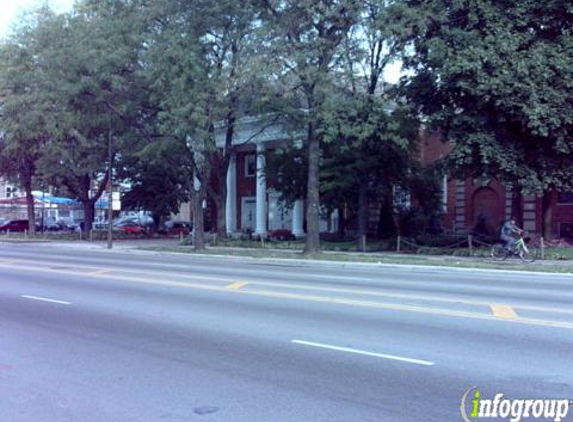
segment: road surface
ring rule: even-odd
[[[149,253],[110,252],[36,244],[0,244],[0,421],[12,422],[249,421],[271,422],[284,421],[414,421],[459,422],[462,394],[476,386],[489,398],[500,392],[510,398],[573,398],[573,276],[384,266],[319,264]]]

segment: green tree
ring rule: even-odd
[[[531,0],[477,1],[463,0],[454,2],[443,0],[404,0],[395,4],[396,35],[409,42],[404,52],[404,64],[415,73],[405,80],[406,93],[422,114],[427,117],[429,126],[441,130],[443,137],[454,146],[448,161],[454,174],[460,177],[486,175],[511,183],[519,192],[544,194],[544,236],[552,237],[550,201],[552,190],[573,189],[573,118],[570,112],[573,100],[573,4],[560,0],[550,0],[542,3]]]
[[[55,16],[48,8],[41,8],[37,12],[29,14],[25,24],[17,28],[15,34],[0,45],[0,125],[2,132],[0,138],[0,171],[5,178],[18,180],[25,192],[30,233],[35,234],[35,214],[32,190],[39,160],[54,124],[50,114],[49,103],[50,99],[45,90],[45,75],[39,64],[38,53],[42,43],[35,28]]]
[[[269,62],[276,60],[281,62],[279,78],[287,85],[294,88],[296,97],[302,100],[297,109],[289,111],[296,113],[297,120],[303,122],[306,130],[307,171],[306,210],[307,231],[305,253],[315,253],[320,247],[319,230],[320,198],[319,174],[321,154],[320,114],[326,97],[332,86],[331,71],[340,61],[344,41],[348,36],[351,28],[359,18],[360,2],[355,0],[332,0],[316,2],[309,0],[299,1],[259,0],[263,19],[269,31]]]
[[[326,141],[321,174],[321,193],[332,209],[336,208],[332,200],[338,201],[337,209],[341,207],[342,203],[351,202],[357,204],[358,224],[358,236],[366,236],[368,229],[370,204],[394,210],[392,194],[394,186],[402,186],[406,188],[415,165],[419,123],[406,108],[393,105],[394,110],[390,109],[387,97],[370,94],[349,93],[345,97],[339,98],[324,117],[324,137]],[[389,224],[391,220],[384,220],[379,224]]]
[[[109,166],[108,150],[109,144],[114,144],[112,158],[118,156],[123,148],[135,142],[140,135],[135,129],[139,127],[145,111],[146,89],[138,72],[140,64],[139,55],[142,44],[140,21],[135,3],[117,0],[77,3],[75,13],[58,16],[37,28],[44,42],[40,55],[42,60],[41,66],[47,77],[50,96],[53,100],[51,113],[58,122],[45,148],[40,163],[43,177],[56,186],[63,186],[84,205],[85,230],[90,230],[94,218],[95,204],[108,186]]]
[[[130,186],[122,200],[126,209],[150,211],[152,215],[155,232],[164,218],[169,217],[171,213],[177,213],[181,204],[189,199],[190,187],[189,170],[185,171],[185,167],[189,164],[186,158],[186,150],[181,150],[182,144],[168,139],[150,144],[125,164],[126,170],[124,177],[125,182]]]
[[[260,88],[264,85],[263,66],[257,59],[255,40],[258,36],[252,2],[221,1],[217,2],[203,0],[192,2],[166,2],[148,14],[153,23],[147,59],[150,64],[149,76],[153,81],[153,92],[160,110],[159,114],[161,133],[177,139],[187,146],[195,180],[193,192],[195,231],[195,248],[204,248],[203,225],[203,203],[208,194],[217,208],[217,231],[222,236],[226,236],[225,216],[226,194],[226,175],[231,158],[236,152],[235,134],[237,121],[243,116],[260,113],[257,105],[263,97]],[[222,142],[216,140],[216,128],[224,133]]]

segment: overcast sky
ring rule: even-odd
[[[27,9],[34,8],[44,3],[42,0],[0,0],[0,38],[4,38],[10,31],[10,26],[17,22],[20,14]],[[48,2],[55,11],[60,12],[71,10],[73,4],[73,0],[49,0]]]

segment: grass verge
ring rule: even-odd
[[[205,256],[218,255],[237,256],[256,259],[287,259],[331,261],[353,263],[369,263],[436,266],[445,267],[490,269],[543,272],[550,273],[573,273],[573,264],[566,261],[542,261],[531,264],[523,263],[516,259],[509,259],[503,262],[492,262],[486,258],[446,256],[403,255],[379,253],[373,254],[322,252],[310,255],[306,255],[299,251],[273,250],[216,247],[202,252],[195,252],[191,246],[174,246],[172,247],[143,247],[137,249],[152,251],[196,254]]]

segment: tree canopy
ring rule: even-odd
[[[572,148],[573,116],[570,112],[573,102],[573,6],[569,1],[553,0],[542,3],[530,0],[480,1],[426,1],[406,0],[395,3],[395,15],[403,25],[404,37],[409,43],[404,52],[405,65],[416,74],[404,81],[408,97],[426,118],[429,126],[440,130],[453,147],[449,162],[452,169],[461,174],[478,176],[484,174],[517,184],[529,193],[541,193],[554,189],[573,188]]]

